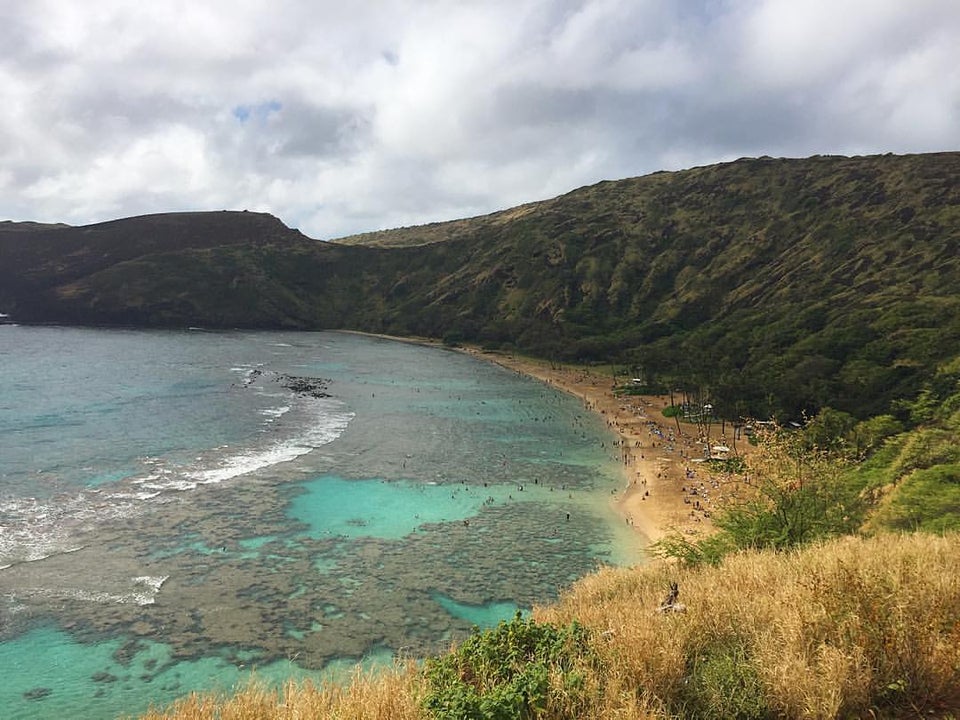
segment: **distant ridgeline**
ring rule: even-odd
[[[616,362],[650,384],[707,387],[718,414],[793,417],[828,406],[862,417],[888,412],[893,400],[914,397],[960,349],[960,152],[908,156],[819,157],[797,160],[762,158],[598,184],[556,198],[477,218],[367,234],[328,243],[310,239],[270,215],[242,212],[185,213],[145,216],[82,227],[0,222],[0,311],[17,321],[166,327],[350,329],[441,338],[521,351],[553,359]]]

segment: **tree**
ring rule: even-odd
[[[717,475],[720,493],[719,508],[714,514],[714,523],[720,532],[701,540],[692,541],[676,533],[653,545],[654,552],[663,556],[675,557],[691,564],[716,563],[727,553],[741,549],[787,549],[822,538],[853,532],[860,524],[864,504],[856,490],[845,481],[846,461],[837,455],[809,445],[802,434],[775,430],[761,434],[760,449],[745,459],[745,471],[734,474]]]
[[[872,453],[879,448],[885,439],[903,432],[904,428],[903,424],[891,415],[884,414],[857,423],[850,432],[851,440],[854,446],[856,457],[864,457]]]
[[[807,425],[804,429],[804,438],[809,447],[838,452],[843,450],[848,435],[856,424],[856,419],[848,413],[825,406]]]

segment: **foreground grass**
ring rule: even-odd
[[[517,621],[475,637],[454,653],[444,673],[423,672],[411,663],[377,675],[358,674],[349,685],[292,684],[276,690],[252,685],[227,698],[193,695],[165,711],[148,713],[146,720],[244,720],[256,718],[390,718],[473,717],[598,718],[811,718],[951,716],[960,706],[960,537],[917,534],[839,539],[791,552],[746,552],[729,557],[718,566],[684,569],[664,563],[633,569],[604,569],[578,582],[552,606],[535,610],[533,623]],[[487,695],[469,714],[441,713],[430,700],[451,687],[435,687],[436,679],[471,691],[490,689],[496,666],[512,666],[513,680],[523,675],[523,662],[547,662],[535,685],[526,682],[510,699],[510,708]],[[552,635],[550,653],[524,646],[541,626],[576,630]],[[656,612],[671,582],[677,582],[686,613]],[[464,646],[485,657],[482,664],[464,662]]]
[[[308,681],[303,683],[291,682],[279,688],[268,688],[255,681],[231,695],[222,695],[193,693],[165,710],[154,710],[141,717],[145,720],[286,720],[369,718],[416,720],[427,717],[421,709],[421,672],[413,662],[382,672],[357,672],[349,684],[328,684],[316,685]]]

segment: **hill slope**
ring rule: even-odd
[[[246,213],[206,213],[129,219],[92,227],[0,232],[0,309],[20,320],[163,326],[346,328],[467,340],[562,359],[617,360],[656,381],[707,386],[725,411],[792,416],[829,404],[861,416],[882,412],[893,398],[911,396],[955,352],[960,336],[960,152],[910,156],[818,157],[800,160],[761,158],[599,184],[491,216],[358,236],[333,243],[312,241],[270,217]]]

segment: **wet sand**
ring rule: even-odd
[[[565,366],[518,356],[469,348],[464,351],[471,355],[545,382],[580,399],[586,409],[599,414],[605,421],[609,429],[617,435],[625,485],[614,499],[615,507],[626,523],[637,529],[643,543],[655,542],[674,530],[693,537],[711,531],[710,513],[718,491],[700,465],[706,444],[698,440],[696,426],[663,417],[662,410],[670,404],[667,396],[614,396],[612,377],[579,367]],[[728,444],[729,438],[723,438],[719,427],[714,427],[708,444]]]
[[[696,426],[663,416],[662,411],[670,404],[668,396],[643,395],[616,397],[612,377],[580,366],[558,364],[513,354],[460,346],[457,350],[551,385],[580,399],[586,409],[601,416],[611,431],[617,435],[624,480],[623,489],[613,497],[614,507],[626,523],[637,531],[638,542],[644,547],[675,531],[691,538],[714,531],[711,513],[720,494],[719,485],[712,481],[701,465],[706,447],[719,444],[732,447],[731,427],[724,436],[719,426],[714,425],[709,438],[698,438]],[[387,339],[443,347],[439,342],[421,338],[408,338],[373,334]],[[750,450],[744,438],[735,448],[742,453]]]

